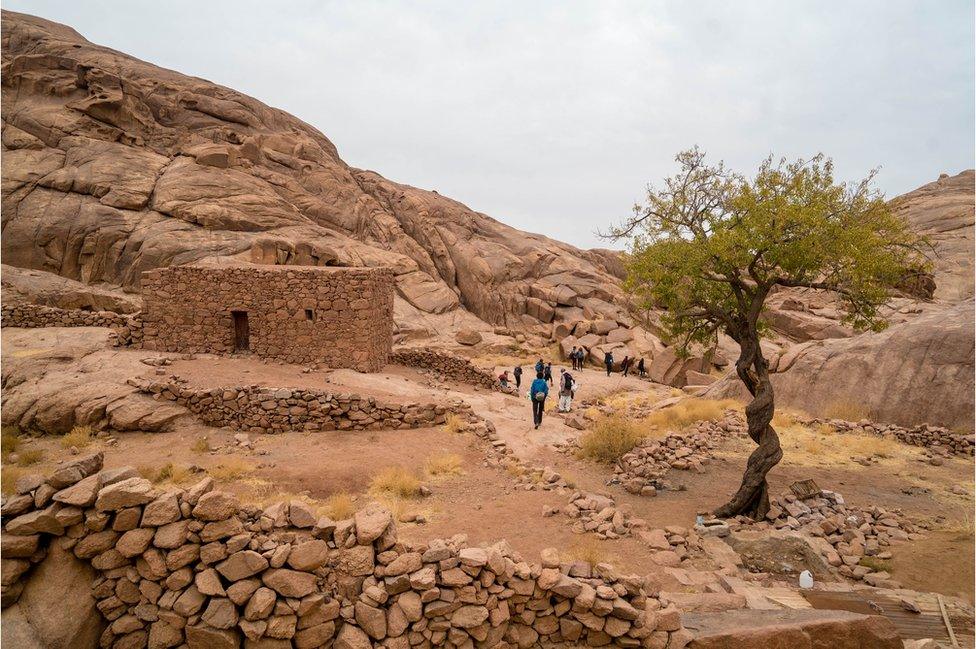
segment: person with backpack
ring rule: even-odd
[[[514,368],[513,373],[514,378],[515,382],[516,390],[520,389],[522,373],[523,373],[522,367],[519,365]]]
[[[551,362],[545,365],[544,374],[544,378],[550,387],[553,383],[552,369],[551,366]]]
[[[584,368],[585,359],[587,354],[586,350],[581,346],[577,352],[577,370],[581,372]]]
[[[543,372],[539,371],[536,375],[536,379],[532,383],[530,387],[529,394],[532,404],[533,418],[535,429],[538,429],[542,422],[545,405],[545,401],[548,395],[549,386],[545,380]]]
[[[572,374],[561,369],[561,375],[558,408],[559,412],[570,412],[575,386]]]
[[[539,358],[536,364],[535,365],[535,370],[537,373],[544,372],[545,363],[544,362],[542,358]]]
[[[643,378],[646,376],[645,363],[644,359],[645,358],[641,357],[638,362],[637,368],[640,377]]]
[[[606,367],[607,376],[609,377],[612,371],[614,359],[611,351],[605,352],[604,363]]]
[[[577,363],[577,347],[574,345],[571,351],[568,356],[571,361],[572,367],[574,371],[578,368],[576,367]]]
[[[629,371],[632,361],[629,356],[625,356],[625,357],[621,364],[623,376],[628,376]]]

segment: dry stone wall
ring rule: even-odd
[[[896,425],[862,420],[857,422],[827,418],[810,418],[801,420],[804,424],[813,426],[825,424],[840,432],[871,434],[883,437],[892,437],[906,444],[931,449],[940,449],[950,454],[967,455],[973,456],[976,436],[959,434],[943,427],[923,424],[909,428]]]
[[[178,266],[152,270],[143,274],[142,289],[145,305],[143,316],[143,348],[162,351],[226,354],[246,350],[260,356],[295,363],[323,363],[331,367],[376,371],[385,365],[392,346],[394,276],[389,268],[255,267],[236,267],[226,268]]]
[[[44,327],[109,327],[124,326],[128,321],[128,316],[109,311],[90,311],[79,309],[65,309],[37,304],[26,303],[15,305],[4,305],[0,311],[0,321],[3,327],[37,328]]]
[[[134,379],[129,382],[140,390],[160,400],[171,401],[185,407],[206,423],[218,427],[227,426],[237,430],[259,433],[293,430],[314,431],[343,430],[365,430],[427,427],[445,423],[447,416],[452,413],[472,417],[470,407],[461,401],[451,401],[443,403],[415,403],[397,404],[385,403],[369,396],[334,393],[317,390],[248,386],[205,388],[190,388],[180,380],[148,381]]]
[[[434,372],[446,379],[475,385],[489,389],[499,389],[498,381],[491,371],[476,366],[469,360],[461,356],[445,351],[422,348],[404,348],[394,352],[391,358],[392,362],[405,366],[426,369]]]
[[[543,551],[541,564],[526,562],[503,541],[489,547],[467,547],[463,536],[417,544],[399,540],[393,516],[374,502],[344,521],[319,517],[302,501],[280,502],[265,508],[241,504],[231,494],[215,490],[210,477],[187,489],[159,490],[129,467],[103,470],[100,452],[63,467],[47,478],[24,475],[2,507],[2,606],[14,604],[52,542],[90,564],[98,572],[91,589],[106,625],[98,646],[111,649],[151,648],[228,649],[242,646],[352,649],[450,646],[471,648],[575,645],[682,649],[692,638],[681,626],[679,610],[646,590],[641,577],[617,575],[608,564],[562,563],[554,549]]]

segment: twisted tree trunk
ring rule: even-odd
[[[750,456],[739,489],[730,501],[714,512],[717,517],[726,518],[741,514],[757,520],[762,519],[770,509],[766,475],[781,460],[783,455],[778,436],[770,424],[774,413],[774,396],[766,362],[762,354],[755,326],[745,326],[746,331],[730,332],[740,345],[740,356],[736,363],[737,374],[754,398],[745,408],[749,437],[759,445]]]

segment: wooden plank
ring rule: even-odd
[[[953,647],[959,647],[959,644],[956,638],[952,625],[950,621],[941,595],[937,595],[937,598],[942,618],[946,627],[951,642]]]

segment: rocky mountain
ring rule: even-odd
[[[581,250],[549,238],[516,230],[437,193],[392,182],[376,173],[348,166],[325,135],[297,118],[230,89],[155,66],[90,42],[68,27],[6,10],[2,16],[2,240],[4,301],[30,301],[69,308],[138,309],[139,278],[144,270],[176,264],[225,262],[265,264],[393,266],[397,279],[394,315],[399,341],[490,343],[506,345],[523,336],[535,344],[585,345],[596,362],[611,348],[617,357],[645,355],[653,379],[696,392],[717,378],[737,351],[725,338],[708,358],[680,359],[663,346],[650,323],[638,327],[619,283],[625,274],[619,254],[605,250]],[[857,334],[841,324],[842,311],[829,295],[787,289],[771,297],[765,317],[774,334],[762,345],[775,370],[779,403],[817,412],[839,403],[860,403],[868,416],[905,425],[924,421],[973,428],[973,276],[974,172],[941,178],[891,201],[892,206],[932,240],[936,289],[932,301],[899,296],[890,307],[892,328],[880,334]],[[734,394],[741,388],[728,377],[711,386],[709,394]],[[942,402],[948,390],[956,401],[950,408]]]
[[[516,230],[439,194],[392,182],[373,172],[349,167],[324,135],[301,120],[230,89],[155,66],[90,42],[68,27],[31,16],[4,11],[2,19],[3,260],[8,265],[41,270],[89,284],[102,283],[138,292],[140,273],[155,267],[229,257],[257,263],[331,265],[391,265],[397,274],[397,322],[402,330],[436,331],[464,326],[500,325],[548,336],[558,308],[586,309],[609,318],[623,315],[618,281],[623,269],[614,252],[584,251],[550,239]]]

